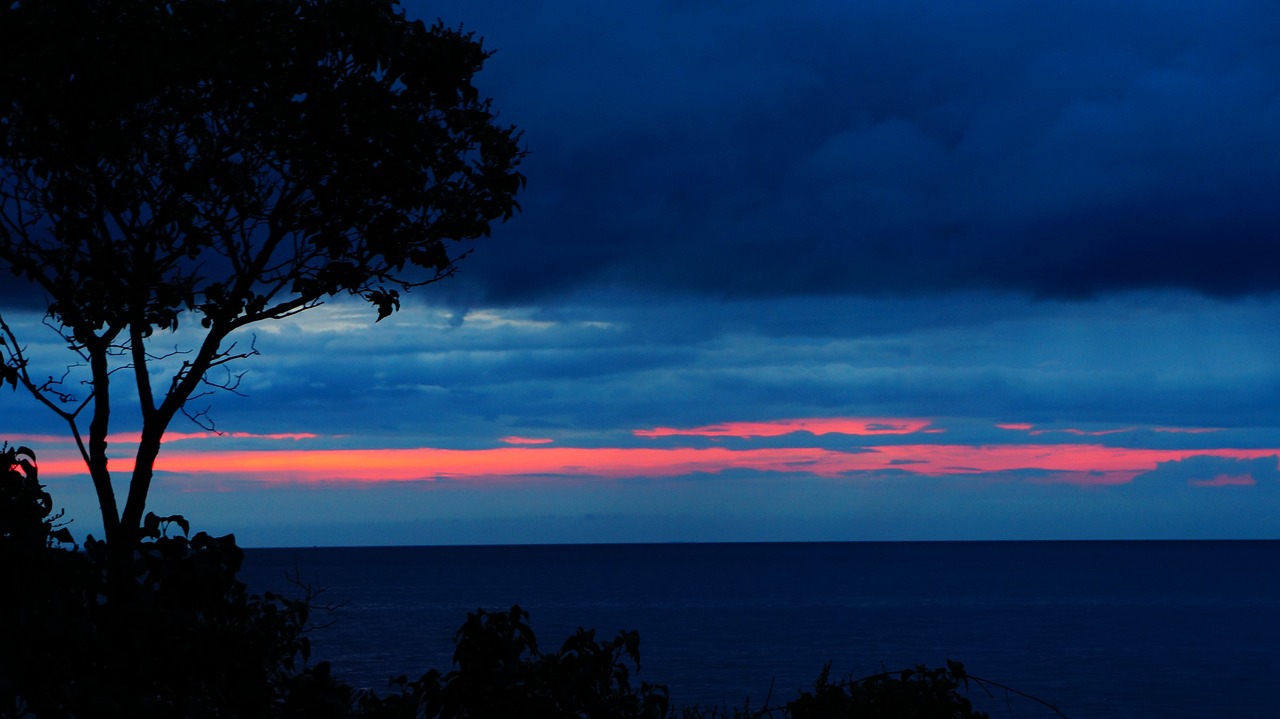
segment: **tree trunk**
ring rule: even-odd
[[[120,521],[127,532],[132,533],[142,525],[146,503],[163,435],[168,423],[156,421],[144,427],[140,439],[124,511]]]
[[[107,436],[110,424],[110,389],[109,367],[107,359],[107,347],[105,343],[97,346],[86,346],[89,352],[93,383],[93,413],[89,429],[88,456],[88,467],[100,505],[105,537],[108,542],[114,541],[120,530],[120,517],[108,466],[107,451]]]

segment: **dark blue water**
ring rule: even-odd
[[[673,704],[740,705],[748,696],[757,708],[773,686],[773,703],[785,702],[813,681],[827,660],[838,677],[961,659],[970,671],[1051,701],[1073,719],[1124,717],[1274,717],[1280,674],[1280,542],[1192,542],[832,543],[609,545],[268,549],[248,550],[244,577],[255,590],[285,589],[284,575],[299,569],[304,580],[328,589],[320,599],[345,605],[328,617],[335,623],[313,635],[314,659],[329,659],[338,673],[357,686],[383,687],[389,675],[450,668],[453,633],[471,610],[525,607],[544,650],[553,650],[579,626],[594,627],[603,638],[627,628],[641,632],[642,680],[669,684]],[[995,716],[1052,716],[1032,703],[976,694],[974,702]]]

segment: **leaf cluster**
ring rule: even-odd
[[[0,390],[7,384],[13,389],[17,388],[21,376],[20,371],[20,365],[17,360],[13,358],[12,353],[8,351],[8,340],[4,337],[0,335]]]
[[[34,452],[26,447],[10,447],[0,445],[0,557],[14,559],[60,543],[74,543],[68,528],[57,524],[63,513],[54,513],[52,497],[39,482]]]
[[[594,630],[579,628],[556,652],[545,654],[540,652],[526,612],[515,605],[507,612],[488,613],[483,610],[470,614],[455,636],[454,670],[442,675],[434,669],[412,684],[398,679],[403,695],[418,697],[417,715],[442,719],[548,717],[580,717],[586,719],[657,719],[667,715],[669,701],[665,686],[641,682],[638,687],[632,685],[632,670],[639,671],[639,635],[635,631],[621,632],[610,641],[597,641]]]
[[[492,221],[509,218],[517,208],[514,196],[525,180],[516,170],[523,155],[515,128],[502,126],[471,80],[489,55],[471,33],[407,19],[393,0],[179,0],[162,4],[137,0],[26,0],[0,5],[0,42],[7,50],[0,67],[0,264],[45,289],[51,315],[79,338],[113,328],[174,329],[183,312],[198,313],[204,326],[223,330],[297,309],[326,296],[349,292],[374,304],[381,319],[398,307],[399,290],[449,274],[457,257],[446,243],[487,235]]]
[[[70,532],[50,522],[51,497],[37,484],[37,465],[31,451],[17,447],[0,453],[0,573],[7,591],[0,592],[0,615],[5,618],[0,638],[0,717],[32,715],[43,717],[96,716],[168,717],[269,716],[287,679],[305,671],[310,647],[306,635],[310,602],[273,594],[251,595],[236,577],[244,555],[231,535],[219,538],[200,533],[188,537],[186,522],[179,517],[146,517],[143,542],[125,556],[89,536],[82,550],[71,542]],[[169,537],[174,525],[183,532]]]
[[[871,719],[986,719],[989,715],[974,709],[969,699],[960,692],[961,686],[968,687],[968,679],[963,667],[959,662],[949,662],[947,667],[929,668],[922,665],[897,672],[886,672],[861,679],[836,682],[830,680],[830,662],[825,666],[815,683],[812,692],[803,692],[794,700],[786,705],[787,716],[796,719],[816,719],[824,717],[863,717]]]

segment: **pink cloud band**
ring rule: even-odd
[[[892,473],[922,476],[969,476],[1018,471],[1043,472],[1041,481],[1094,485],[1125,483],[1163,463],[1204,456],[1240,460],[1276,457],[1280,449],[1153,449],[1086,444],[1025,444],[1009,442],[980,445],[928,443],[928,439],[945,430],[933,427],[931,420],[890,418],[808,418],[758,422],[733,422],[683,429],[661,427],[633,431],[634,436],[649,438],[684,436],[748,439],[800,434],[877,436],[918,434],[923,441],[907,444],[885,444],[844,451],[811,446],[767,447],[555,447],[551,439],[511,435],[498,440],[507,446],[482,449],[408,448],[337,449],[291,443],[280,449],[188,449],[185,443],[163,451],[157,468],[176,475],[235,477],[266,483],[376,483],[439,479],[487,479],[545,477],[577,477],[607,479],[638,477],[660,478],[744,470],[784,475],[834,477]],[[83,464],[64,438],[52,451],[40,453],[40,470],[44,477],[84,475]],[[166,442],[224,437],[291,441],[318,438],[315,434],[181,433],[166,436]],[[1195,487],[1252,484],[1253,477],[1221,475],[1207,480],[1192,480]],[[995,426],[1036,436],[1044,431],[1028,423],[1008,423]],[[1053,430],[1079,436],[1094,436],[1132,429],[1090,431]],[[111,461],[114,472],[129,472],[133,467],[124,458]],[[111,442],[128,445],[137,435],[113,434]]]
[[[589,477],[607,479],[634,477],[670,477],[737,470],[832,477],[862,473],[901,472],[926,476],[968,476],[1018,470],[1035,470],[1058,474],[1055,480],[1084,484],[1115,484],[1127,482],[1162,463],[1197,456],[1249,459],[1277,456],[1280,449],[1136,449],[1085,445],[994,445],[986,446],[913,444],[875,447],[854,453],[807,447],[745,449],[711,448],[635,448],[507,447],[471,450],[429,448],[391,449],[241,450],[221,452],[163,452],[158,467],[166,472],[189,475],[233,475],[266,482],[392,482],[431,479],[485,479],[542,476]],[[83,474],[83,467],[76,458],[55,459],[40,464],[42,476]],[[130,471],[129,461],[112,462],[113,471]],[[1214,484],[1240,483],[1234,480]]]

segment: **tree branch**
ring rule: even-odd
[[[50,377],[45,383],[38,384],[31,378],[29,370],[29,360],[11,327],[0,314],[0,330],[3,334],[0,346],[6,350],[9,356],[4,363],[13,370],[12,376],[38,401],[64,420],[72,422],[80,410],[68,411],[52,401],[47,393],[53,393],[63,405],[75,400],[67,393],[49,391],[50,385],[61,384]],[[80,406],[81,408],[93,398],[92,392]]]
[[[141,412],[144,423],[155,411],[155,404],[149,369],[147,362],[148,358],[145,348],[142,328],[137,322],[130,324],[130,348],[133,360],[132,365],[138,392]]]

